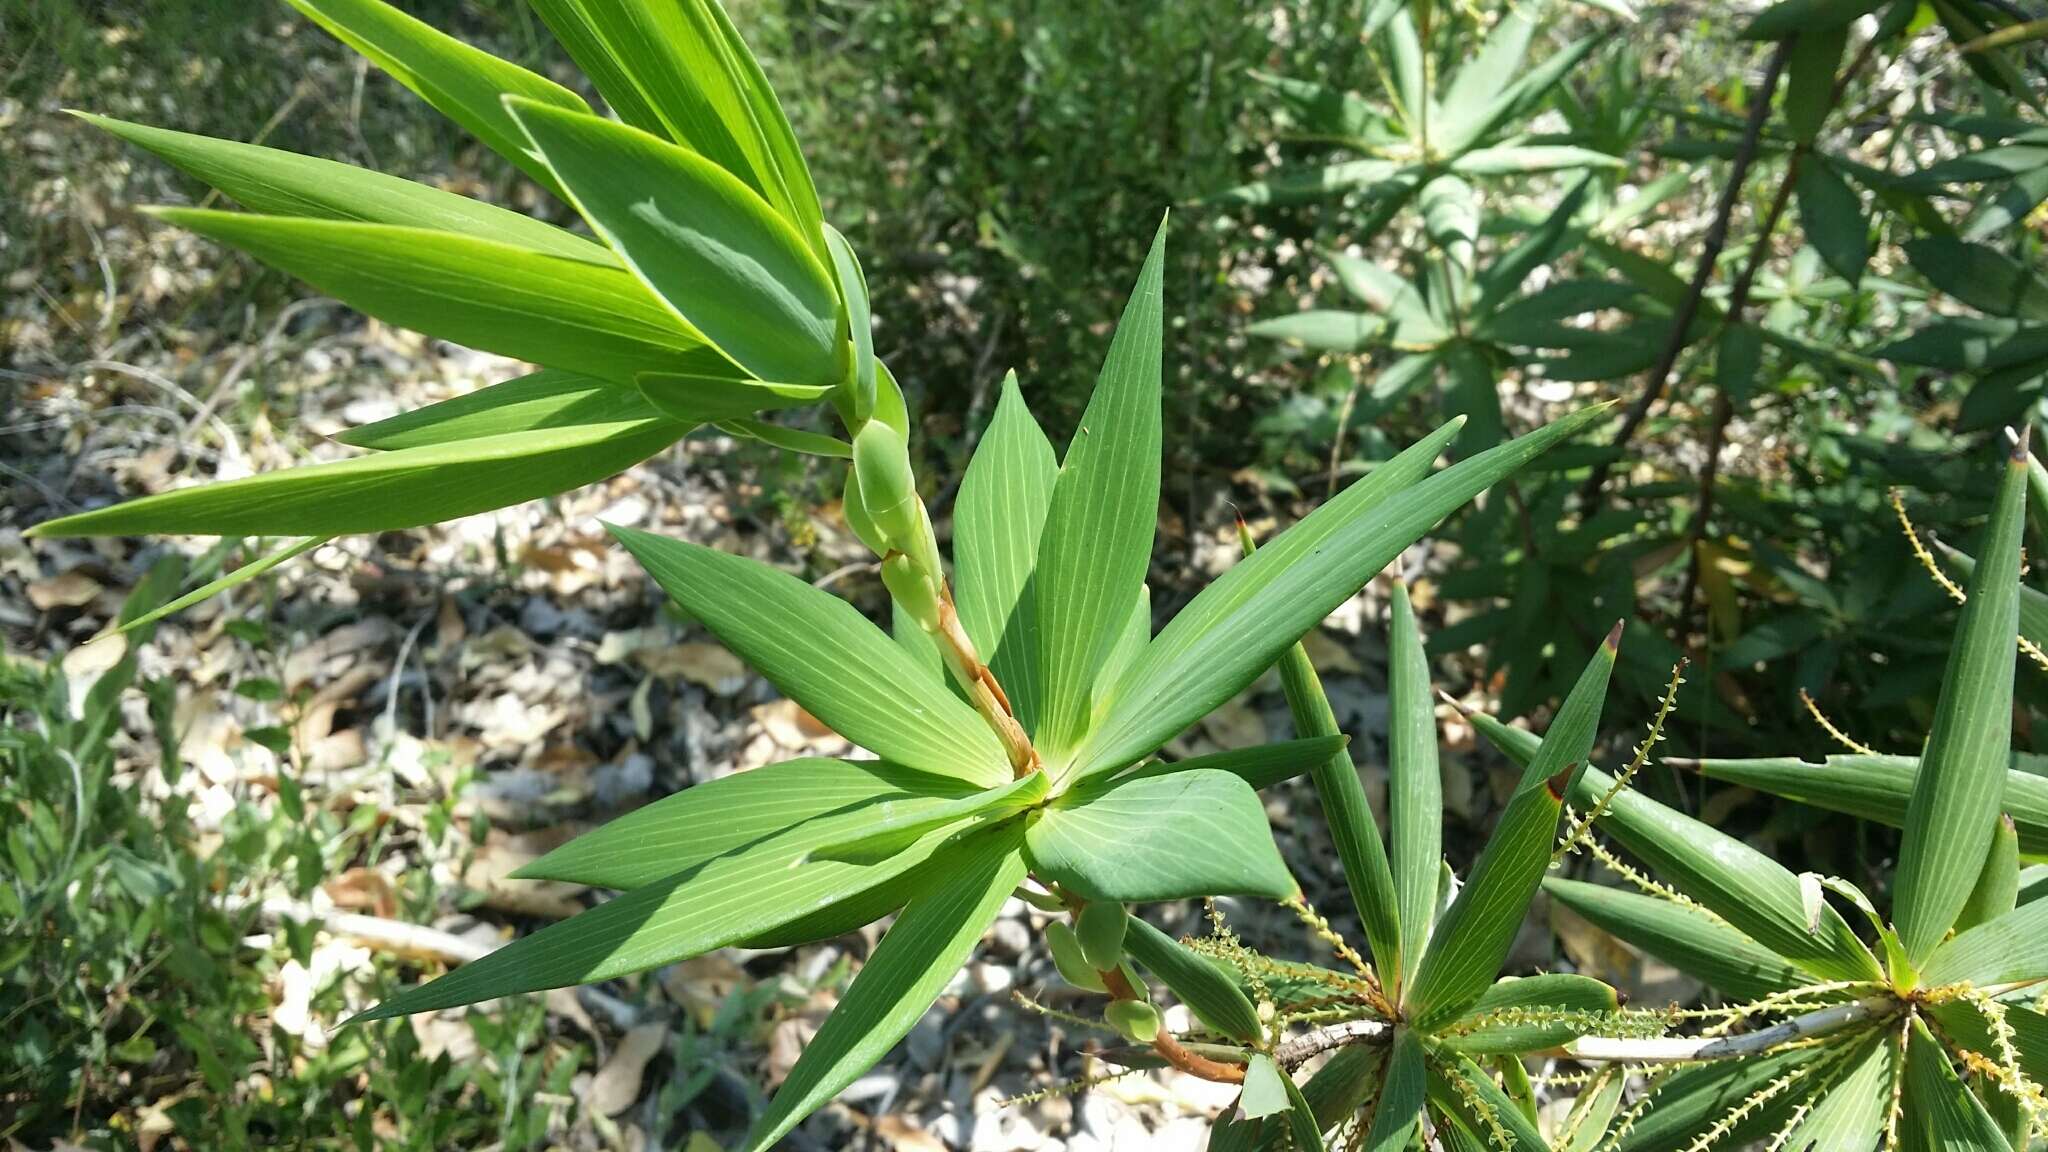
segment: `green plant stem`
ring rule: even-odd
[[[1219,1061],[1185,1047],[1162,1025],[1151,1043],[1152,1050],[1169,1064],[1179,1070],[1206,1080],[1222,1083],[1243,1083],[1245,1069],[1240,1065]],[[1146,1001],[1119,968],[1097,969],[1097,975],[1113,1000]],[[1048,889],[1064,899],[1070,919],[1077,923],[1087,903],[1069,892],[1048,884]]]

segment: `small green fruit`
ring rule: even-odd
[[[1105,1016],[1108,1023],[1127,1039],[1136,1043],[1148,1044],[1156,1040],[1162,1022],[1159,1012],[1151,1004],[1134,1000],[1118,1000],[1111,1003],[1106,1010]]]
[[[1047,926],[1046,937],[1057,970],[1068,983],[1083,989],[1096,992],[1107,992],[1106,987],[1096,970],[1088,963],[1078,938],[1072,929],[1063,921],[1054,921]]]
[[[1098,901],[1087,905],[1076,919],[1075,930],[1083,952],[1090,966],[1098,970],[1109,970],[1121,963],[1127,915],[1121,903],[1110,901]]]

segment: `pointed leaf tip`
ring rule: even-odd
[[[1625,625],[1625,619],[1616,621],[1606,638],[1604,642],[1604,648],[1611,654],[1617,652]]]

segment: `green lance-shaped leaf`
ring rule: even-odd
[[[1807,31],[1822,31],[1834,26],[1845,25],[1882,6],[1888,0],[1781,0],[1753,18],[1740,33],[1741,38],[1753,40],[1779,40]]]
[[[1611,800],[1597,828],[1649,865],[1652,872],[1753,939],[1808,972],[1825,979],[1862,980],[1878,978],[1877,963],[1832,905],[1821,905],[1818,926],[1812,926],[1799,877],[1741,841],[1626,788]],[[1570,796],[1577,807],[1588,809],[1613,788],[1614,780],[1601,771],[1588,769]]]
[[[790,124],[759,66],[717,0],[534,0],[534,7],[617,115],[627,123],[692,149],[746,183],[800,231],[821,261],[828,255],[817,194]]]
[[[1491,102],[1462,135],[1469,144],[1495,137],[1509,121],[1532,112],[1586,57],[1606,40],[1605,35],[1591,35],[1569,42],[1558,48],[1535,66],[1518,69],[1516,78]]]
[[[1959,933],[1942,943],[1923,967],[1922,985],[1937,986],[1967,981],[1980,987],[2002,984],[2033,982],[2048,979],[2048,900],[2035,900],[1975,927]]]
[[[2011,1152],[2010,1146],[1981,1100],[1958,1075],[1945,1052],[1921,1019],[1913,1019],[1905,1059],[1903,1106],[1899,1119],[1902,1147],[1953,1152]]]
[[[843,919],[832,914],[849,902],[879,916],[908,897],[904,878],[956,835],[954,826],[935,831],[897,855],[867,863],[802,859],[818,834],[835,826],[827,821],[819,828],[798,824],[680,868],[658,880],[514,942],[439,979],[405,991],[361,1016],[376,1019],[467,1004],[502,996],[615,978],[741,942],[757,942],[787,928],[828,914],[828,931],[801,936],[804,941],[849,930]]]
[[[1786,124],[1795,141],[1803,145],[1812,145],[1834,103],[1832,92],[1848,39],[1848,26],[1844,24],[1831,27],[1809,28],[1796,37],[1791,45],[1786,66],[1787,83],[1783,106]]]
[[[1143,584],[1150,565],[1160,484],[1162,399],[1162,289],[1166,226],[1163,220],[1114,336],[1088,406],[1060,465],[1038,549],[1035,577],[1043,699],[1035,743],[1051,765],[1064,774],[1091,718],[1096,675]]]
[[[185,173],[217,189],[253,213],[379,223],[460,233],[602,266],[618,266],[617,255],[589,239],[520,213],[411,181],[351,165],[270,148],[132,123],[79,111],[79,118],[161,157]]]
[[[795,384],[832,384],[846,375],[840,349],[841,307],[831,272],[793,226],[743,182],[699,154],[615,121],[516,99],[508,105],[556,173],[574,205],[642,281],[692,327],[752,375],[765,380]]]
[[[1327,763],[1348,745],[1349,736],[1334,735],[1272,743],[1199,756],[1177,761],[1154,761],[1114,777],[1118,783],[1144,778],[1166,776],[1189,771],[1218,770],[1234,774],[1257,791],[1296,777]]]
[[[1289,1108],[1285,1118],[1291,1148],[1299,1152],[1326,1152],[1323,1137],[1323,1125],[1319,1122],[1315,1108],[1305,1096],[1300,1086],[1289,1076],[1284,1079],[1283,1086],[1288,1096]]]
[[[847,602],[761,562],[635,530],[613,527],[612,531],[671,597],[792,699],[849,740],[905,766],[993,786],[1012,779],[1007,759],[995,735],[972,709],[921,669],[888,636]]]
[[[1622,159],[1583,147],[1567,145],[1505,145],[1469,151],[1456,158],[1450,166],[1452,172],[1469,177],[1488,177],[1586,169],[1619,169],[1626,166]]]
[[[1576,1037],[1596,1031],[1606,1023],[1605,1015],[1619,1011],[1619,999],[1614,989],[1591,977],[1569,974],[1544,974],[1498,980],[1459,1016],[1436,1030],[1435,1037],[1449,1049],[1475,1055],[1525,1053],[1556,1047]]]
[[[1615,1115],[1619,1111],[1629,1078],[1611,1066],[1580,1091],[1566,1117],[1556,1140],[1556,1152],[1594,1152],[1603,1143]]]
[[[1370,1127],[1362,1148],[1366,1152],[1402,1152],[1409,1148],[1420,1127],[1427,1098],[1428,1076],[1420,1038],[1413,1028],[1402,1026],[1396,1029]]]
[[[880,858],[902,850],[935,829],[969,819],[987,825],[1039,804],[1048,794],[1048,782],[1041,773],[1033,773],[1001,786],[984,789],[936,806],[899,810],[883,808],[854,830],[811,849],[806,859],[825,858],[857,861]],[[1097,967],[1113,968],[1114,962]]]
[[[728,362],[627,272],[469,236],[400,226],[190,209],[151,209],[151,215],[245,251],[372,316],[463,345],[630,385],[642,371],[678,371],[738,375]]]
[[[1465,885],[1440,922],[1404,1000],[1420,1027],[1449,1020],[1479,998],[1496,977],[1551,859],[1559,814],[1574,775],[1583,769],[1590,754],[1620,638],[1621,625],[1618,621],[1565,699],[1538,753],[1533,757]]]
[[[1809,155],[1801,166],[1795,184],[1801,224],[1807,238],[1829,268],[1853,284],[1859,283],[1870,256],[1869,221],[1859,197],[1832,164],[1821,155]]]
[[[1458,69],[1442,99],[1438,118],[1430,126],[1435,145],[1444,153],[1453,154],[1464,150],[1488,124],[1490,109],[1523,73],[1523,64],[1536,27],[1530,13],[1513,8],[1502,15],[1478,50]]]
[[[1341,748],[1311,770],[1312,780],[1336,847],[1352,898],[1365,928],[1369,950],[1390,986],[1403,970],[1403,940],[1393,875],[1379,830],[1348,749]],[[1337,719],[1304,646],[1297,641],[1282,657],[1278,666],[1296,733],[1306,739],[1339,735]]]
[[[2028,520],[2038,545],[2048,544],[2048,467],[2044,467],[2037,455],[2030,452],[2028,458]],[[2023,602],[2023,616],[2026,610]]]
[[[384,451],[429,446],[519,432],[659,419],[663,414],[634,389],[591,376],[552,369],[545,369],[336,434],[335,439],[350,446]]]
[[[869,417],[874,409],[877,393],[877,366],[874,354],[870,296],[863,270],[849,242],[835,227],[827,232],[827,246],[843,303],[845,324],[851,343],[854,369],[847,383],[852,389],[852,408],[855,426]]]
[[[1484,350],[1470,341],[1458,340],[1443,346],[1441,357],[1446,373],[1446,401],[1467,416],[1467,424],[1458,444],[1458,452],[1465,456],[1497,444],[1502,436],[1503,423],[1495,368]]]
[[[1555,901],[1609,933],[1737,1001],[1746,1002],[1813,983],[1813,978],[1735,929],[1698,908],[1657,897],[1553,877],[1545,880],[1545,889]]]
[[[1926,237],[1906,242],[1905,249],[1910,264],[1940,290],[1992,315],[2036,321],[2048,320],[2048,282],[2043,282],[2031,269],[1989,246],[1947,237]]]
[[[1666,762],[1693,768],[1708,777],[1893,827],[1902,825],[1919,767],[1918,757],[1887,755],[1832,755],[1819,762],[1806,762],[1795,757],[1742,759],[1670,760]],[[2007,768],[2000,807],[2015,820],[2019,851],[2030,856],[2048,855],[2048,777],[2015,768]]]
[[[518,432],[381,453],[161,493],[35,525],[28,534],[43,537],[94,535],[185,534],[237,536],[332,535],[393,530],[458,518],[560,493],[606,478],[651,456],[689,432],[688,426],[666,420],[641,421]]]
[[[1429,170],[1423,166],[1378,159],[1361,159],[1327,165],[1283,167],[1269,178],[1224,190],[1209,197],[1219,203],[1250,206],[1294,203],[1331,197],[1357,190],[1363,199],[1405,201]]]
[[[2018,623],[2020,637],[2037,645],[2048,645],[2048,595],[2022,583],[2019,589]],[[1938,540],[1934,542],[1938,552],[1947,565],[1966,581],[1974,573],[1976,565],[1974,558]],[[2037,508],[2048,509],[2048,502],[2035,478],[2035,465],[2030,456],[2028,515],[2038,535],[2042,528],[2036,517]],[[2048,517],[2048,510],[2040,514]]]
[[[455,39],[379,0],[288,0],[295,8],[362,55],[551,191],[562,193],[548,165],[530,151],[528,139],[504,107],[503,97],[513,95],[580,112],[590,111],[584,99],[553,81]]]
[[[912,898],[796,1063],[744,1145],[753,1152],[770,1147],[879,1060],[913,1027],[960,968],[1026,872],[1015,824],[1007,824],[953,844],[934,859],[926,889]]]
[[[1246,335],[1275,340],[1319,352],[1346,353],[1361,351],[1375,342],[1386,331],[1386,322],[1380,317],[1365,313],[1322,309],[1310,310],[1257,322],[1246,327]]]
[[[2022,437],[2008,464],[1993,507],[1988,534],[1960,616],[1934,718],[1907,813],[1894,890],[1893,921],[1909,960],[1917,966],[1925,962],[1953,925],[1975,881],[1989,846],[2003,782],[2001,771],[2011,749],[2012,689],[2015,671],[2020,556],[2027,477],[2025,441]]]
[[[1763,1056],[1712,1063],[1676,1072],[1657,1086],[1652,1105],[1612,1145],[1616,1152],[1676,1152],[1695,1147],[1701,1134],[1738,1110],[1747,1101],[1781,1077],[1795,1073],[1826,1050],[1810,1048],[1778,1052]],[[1748,1141],[1767,1137],[1781,1128],[1801,1099],[1797,1091],[1782,1091],[1763,1101],[1719,1138],[1730,1148],[1743,1148]]]
[[[1429,303],[1419,288],[1396,272],[1367,258],[1333,250],[1325,255],[1346,291],[1405,333],[1412,329],[1427,329],[1437,327],[1439,323],[1429,310]]]
[[[832,436],[745,417],[732,417],[714,422],[719,430],[735,437],[755,440],[786,451],[834,459],[851,460],[851,445]]]
[[[250,561],[197,588],[132,619],[120,623],[116,631],[124,633],[147,627],[162,619],[256,578],[332,540],[333,536],[315,536],[306,538]]]
[[[1144,902],[1217,895],[1252,895],[1284,900],[1299,890],[1275,847],[1262,803],[1248,784],[1225,771],[1185,771],[1073,790],[1034,816],[1025,847],[1035,873],[1089,900]]]
[[[1136,599],[1124,624],[1119,631],[1098,672],[1093,710],[1096,717],[1103,715],[1111,705],[1124,675],[1152,638],[1152,607],[1149,587],[1141,584]]]
[[[1889,1108],[1896,1046],[1887,1032],[1862,1041],[1858,1052],[1847,1057],[1846,1072],[1813,1094],[1812,1106],[1782,1146],[1788,1152],[1824,1152],[1831,1149],[1876,1150],[1880,1145]]]
[[[642,373],[637,388],[627,388],[593,376],[546,369],[337,434],[334,439],[356,447],[385,450],[449,443],[505,433],[666,418],[691,428],[708,421],[731,433],[774,438],[782,447],[828,455],[843,455],[851,449],[830,437],[770,426],[745,416],[805,404],[821,399],[830,389],[665,373]]]
[[[1976,882],[1956,921],[1955,930],[1961,932],[1993,920],[2012,911],[2017,903],[2020,869],[2017,830],[2012,818],[2001,814],[1995,818],[1993,839]]]
[[[1553,257],[1573,230],[1572,225],[1594,181],[1589,175],[1578,180],[1537,228],[1491,263],[1478,277],[1481,293],[1480,301],[1473,309],[1474,315],[1493,318],[1497,308],[1515,294],[1530,274]],[[1530,299],[1539,299],[1575,282],[1554,281]],[[1601,286],[1590,290],[1596,293],[1614,289],[1600,280],[1576,283]]]
[[[1351,1045],[1340,1049],[1300,1087],[1302,1097],[1322,1129],[1333,1128],[1365,1106],[1377,1091],[1386,1054],[1384,1049],[1375,1046]]]
[[[2048,1014],[2007,1001],[1999,1004],[2018,1060],[2018,1071],[2036,1084],[2048,1083]],[[1959,1000],[1933,1005],[1926,1010],[1947,1037],[1960,1048],[1988,1055],[1998,1051],[1998,1043],[1981,1008],[1971,1002]]]
[[[1122,944],[1130,956],[1164,983],[1206,1027],[1244,1043],[1254,1043],[1263,1034],[1256,1010],[1232,977],[1207,958],[1189,949],[1138,916],[1129,918]]]
[[[1484,1141],[1483,1147],[1500,1148],[1500,1152],[1549,1152],[1549,1147],[1531,1117],[1473,1059],[1460,1055],[1444,1061],[1431,1071],[1425,1090],[1437,1113],[1453,1119]],[[1508,1141],[1504,1149],[1498,1143],[1503,1132]]]
[[[905,609],[901,600],[895,598],[892,593],[890,634],[921,669],[934,680],[948,683],[957,690],[957,686],[951,683],[935,638]]]
[[[1833,980],[1873,980],[1882,974],[1876,961],[1833,907],[1823,903],[1817,928],[1810,928],[1801,880],[1776,861],[1739,840],[1627,788],[1613,794],[1596,828],[1651,866],[1651,872],[1763,946],[1817,978]],[[1545,742],[1533,734],[1503,724],[1488,715],[1472,713],[1474,727],[1514,761],[1528,764]],[[1579,776],[1567,799],[1581,811],[1587,811],[1613,791],[1615,779],[1590,767]]]
[[[1604,414],[1603,406],[1585,409],[1424,479],[1432,463],[1463,423],[1455,419],[1338,495],[1210,584],[1154,638],[1125,678],[1126,683],[1078,758],[1085,775],[1133,764],[1243,689],[1277,661],[1286,650],[1409,545],[1479,493]]]
[[[1442,862],[1442,781],[1428,660],[1405,582],[1394,583],[1390,623],[1389,670],[1388,803],[1392,874],[1404,951],[1396,984],[1405,987],[1412,979],[1432,931]]]
[[[1036,645],[1037,598],[1031,584],[1039,542],[1059,465],[1051,445],[1030,412],[1013,373],[1006,373],[997,405],[961,481],[954,514],[955,595],[961,624],[1004,690],[1017,719],[1027,732],[1036,729],[1042,696]]]
[[[951,809],[961,802],[988,795],[952,777],[917,771],[884,761],[859,761],[811,757],[780,762],[692,786],[624,815],[547,853],[516,871],[513,878],[551,880],[624,890],[651,884],[691,867],[775,841],[782,845],[784,868],[798,865],[818,848],[866,829],[879,819],[907,820]]]

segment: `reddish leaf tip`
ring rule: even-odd
[[[1579,765],[1574,762],[1550,777],[1546,782],[1546,787],[1554,799],[1562,802],[1571,779]]]
[[[2010,446],[2010,462],[2015,465],[2024,465],[2028,457],[2031,432],[2031,424],[2021,425],[2017,430],[2007,427],[2006,433]]]
[[[1616,621],[1606,638],[1603,645],[1608,652],[1612,653],[1618,650],[1625,624],[1625,619]]]

